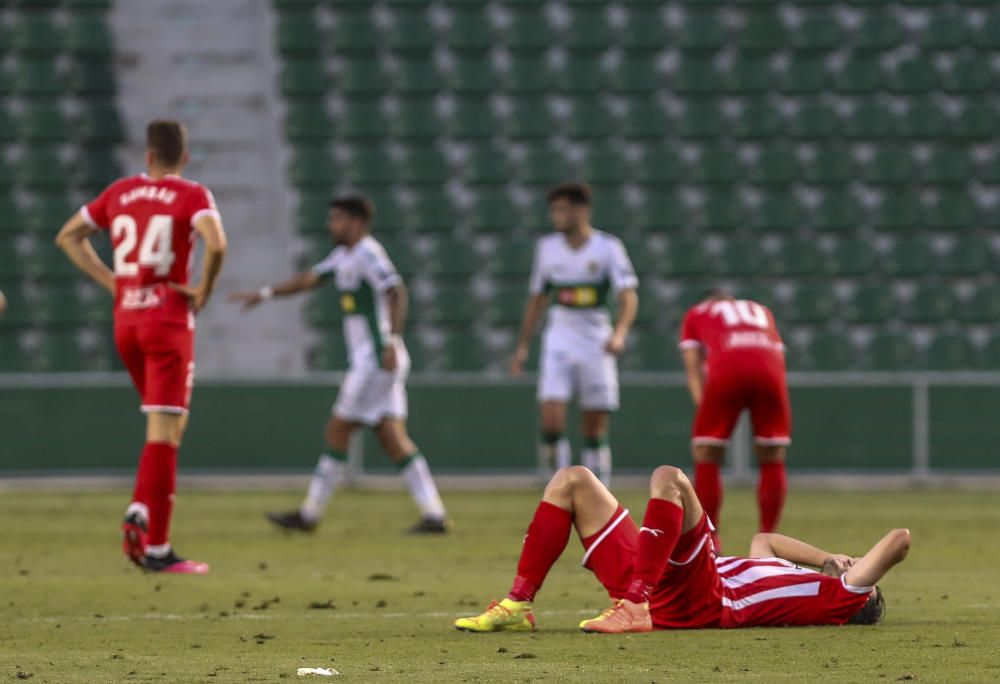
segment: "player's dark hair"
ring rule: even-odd
[[[353,217],[360,219],[370,224],[376,212],[372,202],[362,195],[345,195],[332,200],[330,204],[331,209],[335,209],[343,212]]]
[[[718,300],[735,299],[734,294],[728,289],[724,287],[715,287],[705,291],[702,296],[702,301],[713,300]]]
[[[847,624],[864,625],[873,625],[880,624],[883,620],[886,610],[884,598],[880,588],[876,586],[874,594],[870,596],[868,600],[860,610],[847,621]]]
[[[152,121],[147,125],[146,140],[147,147],[152,153],[154,160],[165,167],[175,167],[180,164],[187,148],[187,130],[180,122],[173,120],[158,119]]]
[[[550,204],[561,199],[566,199],[572,204],[578,206],[592,206],[593,193],[591,188],[587,183],[581,182],[566,182],[557,185],[550,189],[546,198]]]

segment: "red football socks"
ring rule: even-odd
[[[134,496],[134,500],[146,504],[148,511],[148,545],[159,546],[168,542],[175,487],[177,454],[178,450],[175,445],[163,442],[147,442],[143,450],[138,469]]]
[[[760,514],[759,532],[772,532],[777,529],[787,492],[787,480],[785,463],[780,461],[761,463],[757,495]]]
[[[653,498],[649,501],[639,536],[637,556],[631,582],[624,598],[636,603],[648,601],[651,592],[658,582],[681,535],[683,523],[684,508],[676,504],[662,499]]]
[[[542,585],[549,571],[564,550],[568,542],[573,520],[572,513],[543,500],[536,509],[533,519],[528,528],[517,569],[517,574],[507,598],[515,601],[533,601],[536,593]]]
[[[702,507],[714,525],[719,526],[719,519],[723,496],[723,490],[720,465],[712,462],[695,463],[695,472],[694,487]]]

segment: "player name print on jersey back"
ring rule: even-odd
[[[169,283],[185,284],[189,282],[195,235],[194,224],[200,217],[207,215],[219,216],[211,191],[198,183],[173,175],[155,179],[145,174],[122,178],[111,184],[94,200],[81,208],[82,217],[92,226],[109,231],[113,248],[113,269],[116,283],[115,312],[117,320],[142,320],[150,317],[160,320],[173,320],[190,323],[188,300],[185,295],[170,288]]]
[[[701,347],[705,350],[707,361],[710,365],[728,351],[748,350],[761,352],[778,357],[783,355],[784,347],[771,312],[767,307],[754,301],[721,299],[703,302],[691,308],[686,314],[682,325],[680,345],[681,349]]]
[[[530,292],[534,295],[549,293],[552,299],[544,334],[546,345],[575,347],[582,342],[604,345],[612,331],[608,299],[609,292],[638,287],[638,279],[624,247],[618,238],[595,229],[586,242],[575,250],[561,233],[543,236],[537,243],[530,281]]]

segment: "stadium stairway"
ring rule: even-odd
[[[168,0],[161,2],[116,2],[110,19],[117,42],[121,98],[119,102],[125,118],[134,124],[121,158],[125,168],[138,170],[141,163],[144,131],[141,124],[155,117],[177,117],[189,126],[192,158],[187,175],[213,189],[230,238],[230,252],[213,301],[200,316],[197,359],[199,374],[234,377],[285,375],[302,371],[308,337],[299,301],[262,307],[247,316],[224,299],[229,290],[257,286],[289,276],[295,244],[287,221],[286,186],[281,163],[280,118],[277,110],[275,55],[270,2],[266,0]]]

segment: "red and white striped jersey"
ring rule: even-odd
[[[778,558],[763,558],[719,557],[714,560],[722,585],[722,604],[721,627],[777,626],[843,624],[865,604],[872,587],[854,587],[846,583],[842,577],[831,577]]]

